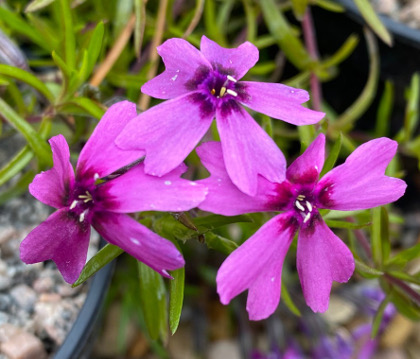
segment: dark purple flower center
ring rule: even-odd
[[[312,194],[309,194],[305,192],[305,194],[301,193],[296,197],[293,205],[295,210],[298,215],[302,217],[303,223],[307,223],[311,218],[315,212],[316,210],[314,204],[314,199]]]
[[[81,183],[76,182],[75,187],[70,196],[69,203],[69,211],[73,216],[77,218],[79,222],[90,221],[94,211],[100,201],[100,199],[97,193],[97,186],[93,183],[89,184]]]
[[[246,87],[231,75],[232,71],[216,65],[213,70],[209,70],[208,68],[202,67],[197,70],[193,77],[186,85],[189,90],[199,92],[192,96],[193,102],[198,103],[203,114],[205,116],[209,115],[215,112],[216,108],[220,108],[224,111],[231,111],[235,106],[237,101],[243,101],[247,96],[245,91]]]

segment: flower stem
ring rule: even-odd
[[[316,40],[315,31],[313,24],[311,12],[309,5],[302,20],[302,25],[305,43],[307,49],[310,55],[314,61],[317,61],[319,58]],[[317,111],[321,111],[322,93],[321,85],[319,80],[316,74],[311,70],[310,79],[310,84],[312,99],[312,103],[313,109]]]

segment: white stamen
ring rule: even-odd
[[[238,81],[230,75],[227,75],[227,79],[231,81],[236,83]]]
[[[308,201],[306,201],[307,209],[308,207],[309,212],[312,212],[313,207],[312,206],[310,202]]]
[[[171,185],[172,183],[172,182],[168,180],[163,183],[166,185]]]
[[[300,201],[296,201],[295,204],[298,209],[304,212],[305,210],[305,208],[298,202]]]
[[[78,202],[77,200],[74,200],[70,206],[69,209],[71,210],[75,208]]]
[[[226,92],[231,95],[235,97],[238,95],[237,92],[234,91],[230,89],[227,89]]]
[[[305,217],[303,223],[306,223],[310,218],[311,217],[311,213],[309,212],[308,212]]]
[[[85,217],[85,211],[81,213],[79,217],[79,222],[83,222]]]

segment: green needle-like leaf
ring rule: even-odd
[[[25,9],[25,12],[34,12],[39,10],[47,6],[56,0],[34,0],[30,2]]]
[[[372,29],[384,42],[390,46],[392,46],[392,37],[375,12],[371,4],[368,0],[354,0],[354,1],[360,12],[363,17]]]
[[[165,334],[167,325],[166,298],[166,289],[161,275],[159,274],[149,267],[141,262],[138,262],[139,281],[140,289],[140,302],[149,334],[152,339],[157,340],[160,334]]]
[[[17,114],[4,100],[0,98],[0,114],[17,130],[23,135],[34,152],[41,162],[48,164],[52,166],[52,162],[51,151],[45,140],[39,135],[31,125]]]
[[[169,324],[172,335],[175,334],[178,327],[181,314],[183,306],[184,293],[185,271],[185,267],[183,267],[171,272],[174,279],[170,281],[170,285],[169,289],[170,293],[169,306]]]
[[[103,248],[98,251],[87,263],[83,269],[82,272],[77,280],[72,286],[75,287],[83,283],[97,272],[102,268],[120,255],[124,252],[121,248],[110,244],[106,244]]]
[[[4,64],[0,64],[0,74],[23,82],[29,85],[40,92],[43,95],[51,102],[54,102],[54,95],[50,91],[46,85],[34,75],[26,71],[19,68]]]

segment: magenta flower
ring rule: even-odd
[[[138,164],[120,176],[99,185],[95,184],[97,179],[105,177],[138,159],[143,154],[138,151],[123,151],[117,148],[114,143],[115,138],[128,121],[137,115],[135,104],[125,101],[116,104],[109,108],[81,152],[76,169],[76,177],[70,162],[69,146],[61,134],[50,139],[53,154],[54,168],[37,175],[29,187],[30,193],[40,201],[57,209],[54,213],[28,234],[21,244],[20,253],[22,261],[29,264],[52,259],[67,282],[72,283],[78,278],[85,263],[90,235],[90,225],[94,226],[101,236],[110,243],[118,246],[137,259],[143,262],[164,276],[170,277],[167,271],[179,268],[184,265],[184,259],[172,243],[154,233],[124,213],[147,210],[170,211],[184,211],[197,206],[205,198],[206,190],[204,186],[179,178],[185,170],[185,166],[180,166],[163,177],[159,178],[145,174],[143,164]]]
[[[183,39],[170,39],[157,48],[167,70],[142,86],[142,92],[157,98],[169,100],[148,110],[129,123],[117,139],[117,145],[124,149],[146,150],[145,171],[153,175],[161,176],[179,165],[194,148],[207,131],[215,117],[220,136],[227,170],[232,181],[243,191],[251,195],[256,194],[258,173],[273,182],[279,182],[284,179],[285,167],[285,158],[274,142],[243,108],[241,104],[272,117],[297,125],[306,125],[315,123],[321,120],[325,113],[313,111],[300,105],[310,99],[306,91],[275,83],[267,83],[239,81],[258,60],[258,50],[253,44],[246,42],[234,49],[223,48],[203,35],[200,51]]]
[[[370,141],[357,148],[347,159],[345,163],[333,169],[322,178],[318,179],[324,163],[325,136],[321,133],[304,153],[291,164],[286,173],[286,179],[282,184],[259,177],[257,194],[253,197],[248,196],[237,189],[229,178],[225,168],[220,143],[211,142],[201,145],[197,150],[202,162],[212,175],[208,178],[198,182],[208,186],[209,192],[205,200],[199,205],[200,209],[224,215],[234,215],[262,211],[285,211],[267,222],[249,239],[237,249],[224,261],[217,274],[217,289],[222,303],[227,304],[235,296],[248,289],[247,309],[251,320],[264,319],[273,313],[279,303],[282,265],[286,254],[295,234],[299,230],[297,249],[297,268],[306,302],[316,312],[324,312],[328,307],[330,290],[333,281],[344,282],[348,281],[354,270],[354,260],[352,254],[345,244],[327,227],[318,210],[324,208],[335,210],[360,210],[382,205],[395,201],[404,194],[406,186],[404,181],[384,175],[385,169],[396,152],[397,143],[387,138],[382,138]]]

